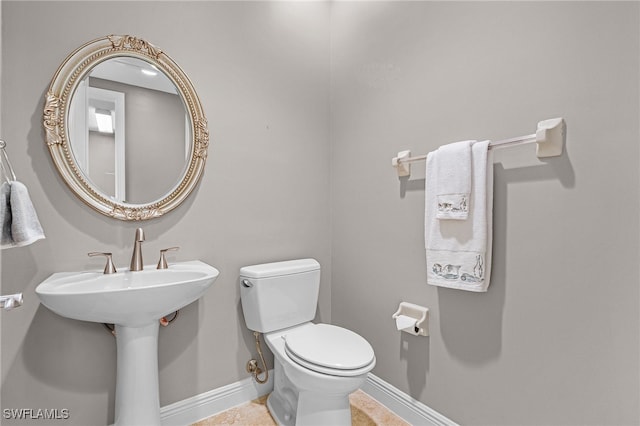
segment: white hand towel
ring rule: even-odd
[[[7,233],[5,229],[6,223],[3,221],[2,244],[0,248],[22,247],[30,244],[38,240],[45,238],[43,230],[41,226],[25,185],[17,181],[12,181],[10,184],[9,205],[5,205],[4,210],[10,211],[10,239],[5,239]],[[7,215],[5,211],[3,220],[6,220]],[[3,198],[1,204],[5,203]]]
[[[2,227],[0,237],[0,247],[3,248],[12,246],[13,240],[11,234],[11,224],[12,220],[10,200],[11,184],[10,182],[3,182],[0,186],[0,224]]]
[[[471,149],[472,144],[477,141],[468,140],[444,145],[438,148],[435,165],[437,177],[436,195],[437,197],[437,218],[443,220],[443,219],[466,220],[468,216],[472,174]]]
[[[439,183],[435,165],[437,152],[430,152],[427,157],[425,211],[425,238],[428,284],[479,292],[487,291],[490,281],[492,242],[493,167],[492,153],[488,149],[490,141],[474,142],[471,147],[472,172],[468,220],[437,220],[437,190]]]

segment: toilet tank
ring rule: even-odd
[[[315,259],[300,259],[287,261],[245,266],[240,269],[240,286],[242,307],[247,327],[251,330],[265,333],[282,329],[310,321],[315,317],[318,298],[320,278],[320,265]]]

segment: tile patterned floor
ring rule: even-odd
[[[257,426],[276,426],[275,422],[270,415],[266,406],[266,396],[237,407],[228,410],[194,424],[193,426],[231,426],[229,425],[242,426],[248,425]],[[350,395],[350,399],[352,416],[352,425],[357,426],[376,426],[380,425],[389,426],[408,426],[410,425],[367,394],[359,390]]]

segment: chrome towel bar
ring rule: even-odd
[[[2,169],[3,177],[7,182],[11,182],[16,180],[16,176],[11,165],[7,154],[5,149],[6,143],[4,140],[0,139],[0,149],[2,156],[0,159],[0,168]]]
[[[9,310],[21,306],[23,303],[23,296],[21,292],[16,294],[10,295],[0,296],[0,309]]]

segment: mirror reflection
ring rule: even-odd
[[[71,99],[68,118],[70,146],[77,164],[88,181],[107,197],[118,203],[140,204],[151,203],[165,196],[169,188],[175,188],[183,177],[191,155],[191,140],[189,114],[173,82],[152,63],[131,56],[123,56],[106,60],[96,65],[86,77],[80,81]]]

